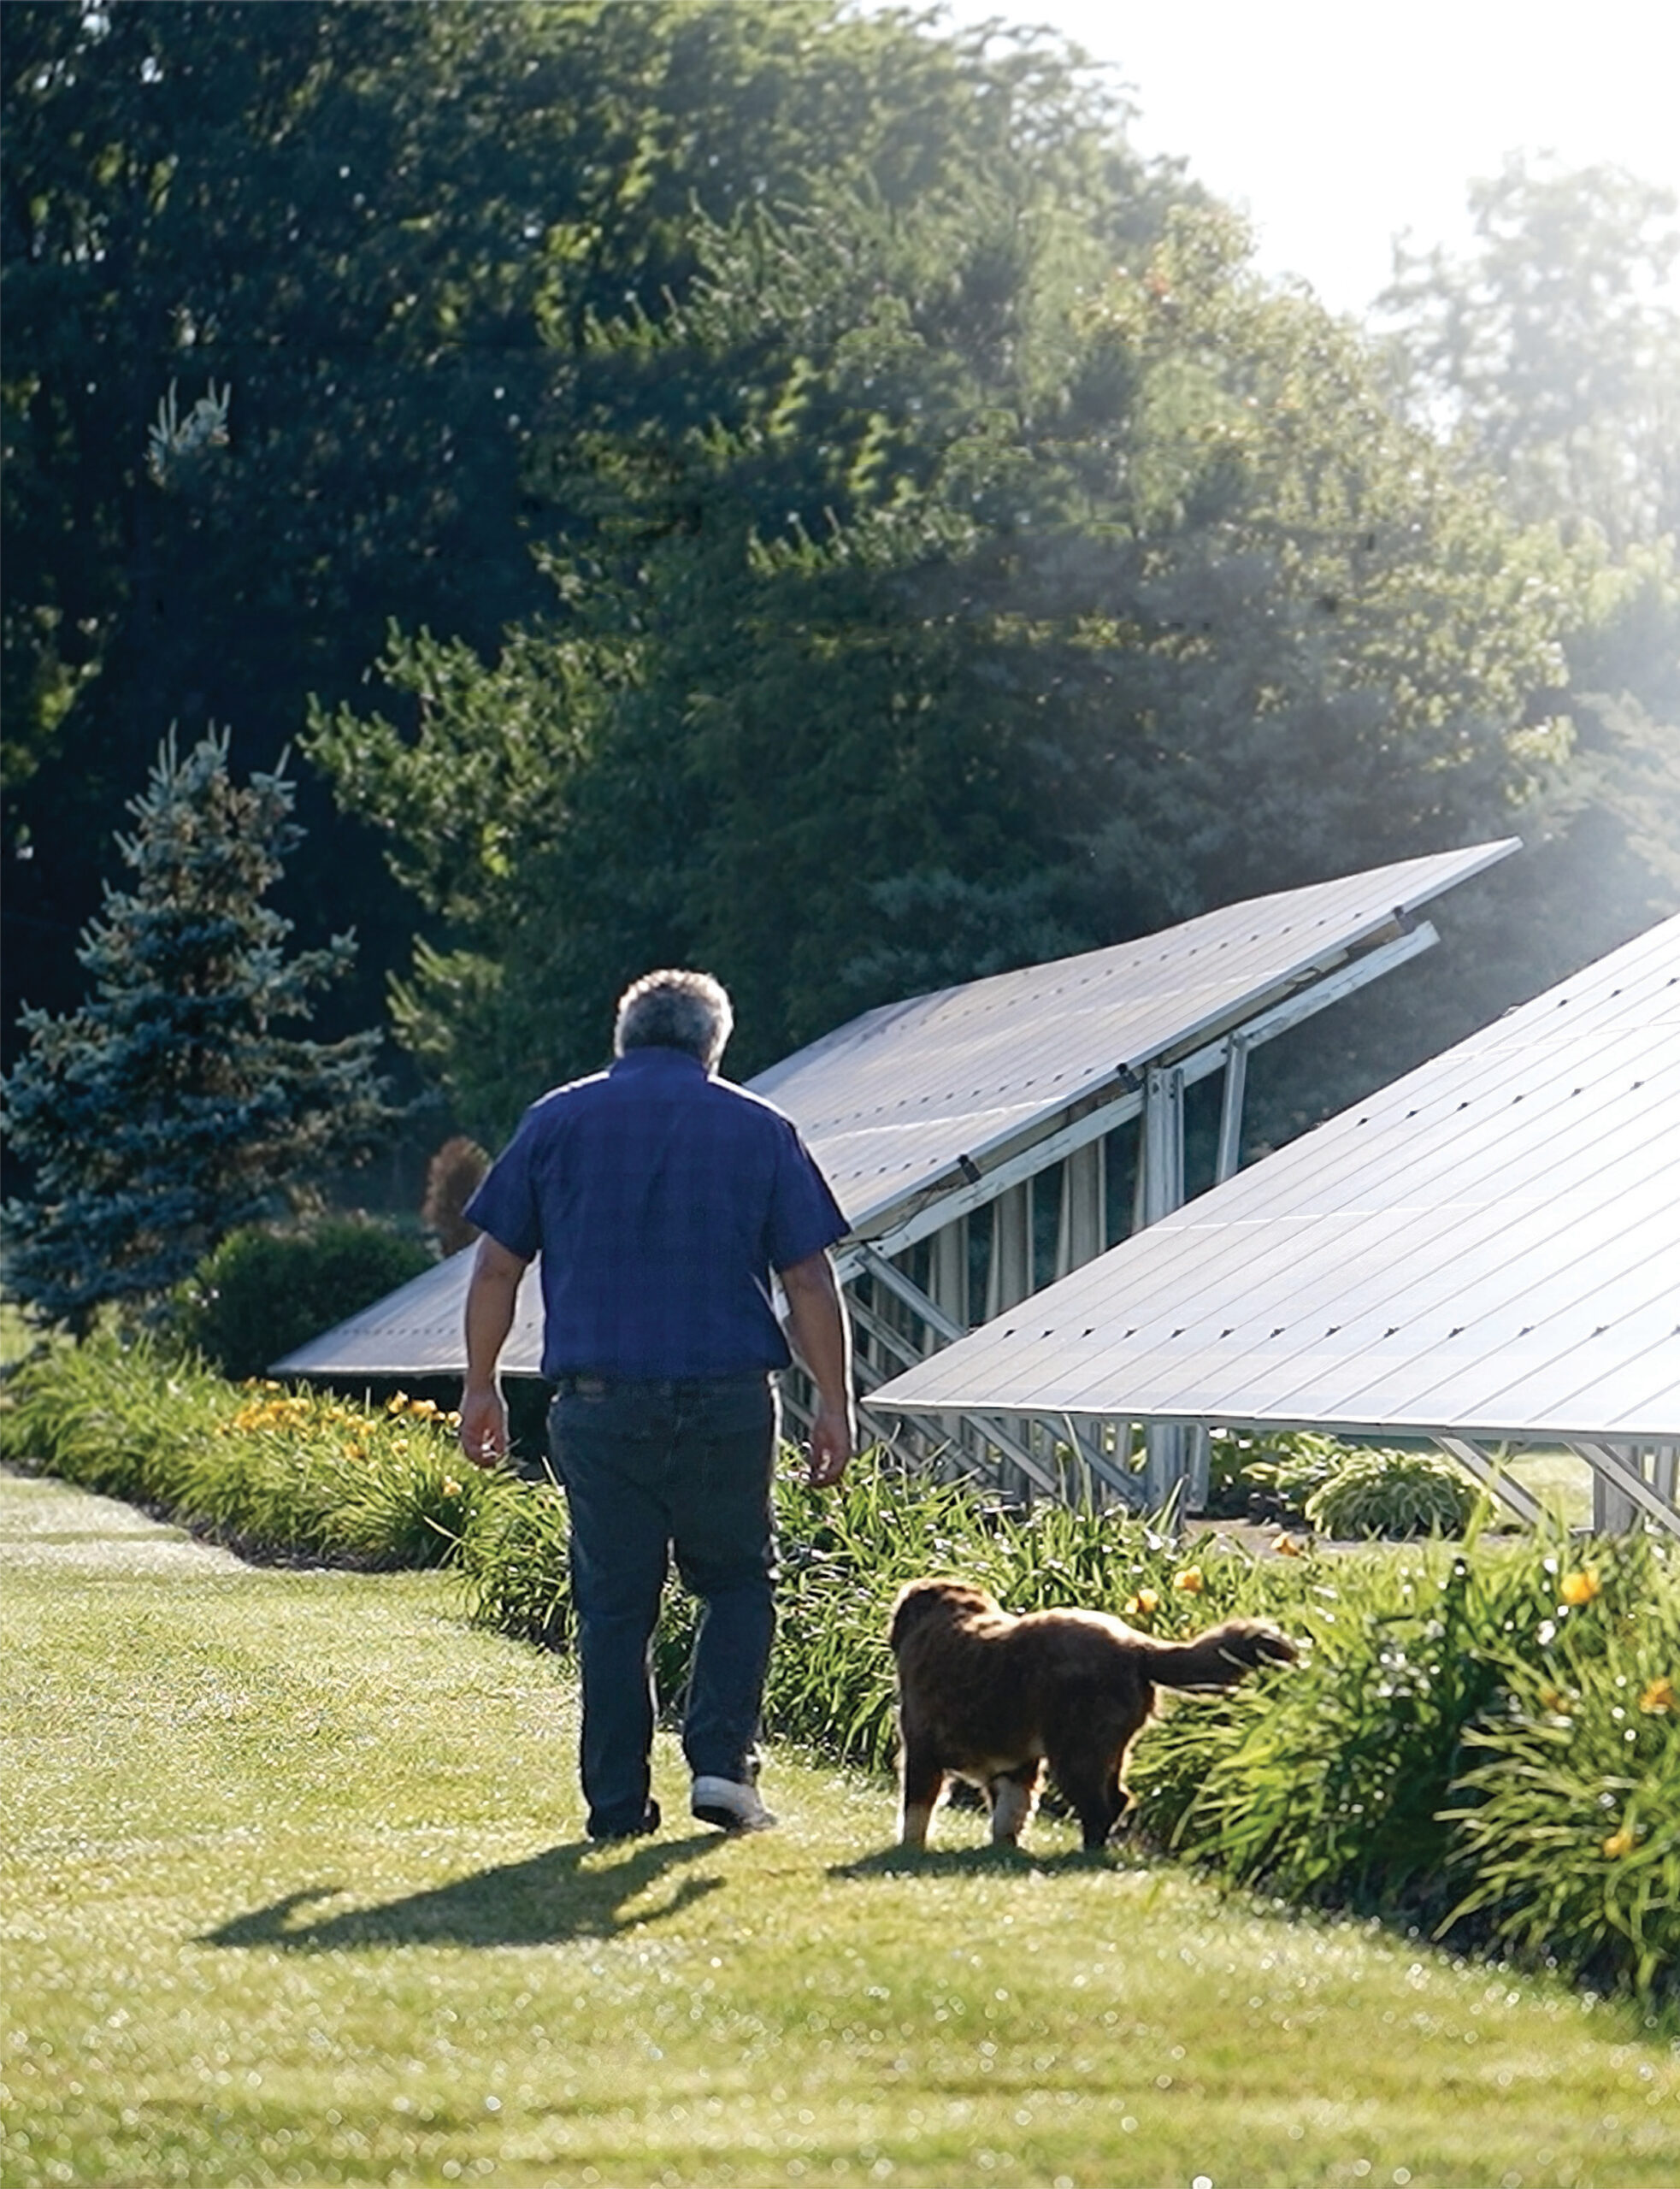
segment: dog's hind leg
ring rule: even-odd
[[[1117,1757],[1082,1749],[1073,1754],[1051,1754],[1050,1770],[1064,1797],[1079,1817],[1084,1849],[1089,1852],[1105,1846],[1129,1803],[1117,1781]]]
[[[991,1803],[991,1838],[994,1844],[1017,1844],[1020,1833],[1032,1816],[1036,1807],[1040,1770],[1039,1760],[1034,1759],[1008,1772],[997,1774],[988,1781],[987,1791]]]
[[[900,1844],[918,1850],[925,1846],[931,1816],[943,1787],[945,1773],[938,1750],[925,1740],[905,1735],[901,1762]]]

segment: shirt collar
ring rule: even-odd
[[[687,1052],[668,1047],[656,1045],[634,1047],[616,1058],[610,1067],[610,1076],[629,1077],[688,1072],[707,1077],[705,1067]]]

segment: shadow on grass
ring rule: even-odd
[[[390,1902],[308,1916],[311,1906],[340,1897],[349,1888],[329,1885],[300,1890],[200,1936],[194,1943],[232,1948],[278,1947],[308,1951],[404,1945],[532,1946],[613,1935],[677,1914],[723,1884],[720,1877],[675,1879],[670,1891],[645,1906],[634,1905],[681,1864],[723,1843],[715,1832],[677,1841],[632,1843],[627,1850],[607,1850],[588,1840],[571,1843]]]
[[[1137,1852],[1113,1846],[1089,1852],[1078,1847],[1037,1854],[1023,1848],[994,1845],[989,1843],[968,1847],[917,1850],[895,1844],[847,1863],[831,1865],[826,1873],[833,1879],[861,1880],[877,1877],[992,1875],[1099,1868],[1133,1869],[1145,1866]]]

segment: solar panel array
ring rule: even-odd
[[[874,1411],[1099,1415],[1383,1434],[1451,1431],[1484,1440],[1667,1442],[1680,1437],[1680,917],[1665,923],[885,1385],[868,1401]]]
[[[750,1083],[796,1119],[856,1231],[866,1234],[964,1156],[975,1161],[1032,1125],[1163,1056],[1238,1024],[1449,888],[1515,850],[1514,839],[1406,862],[1223,907],[1145,939],[997,975],[865,1013]]]
[[[878,1236],[898,1209],[962,1183],[964,1165],[1051,1126],[1071,1105],[1117,1089],[1145,1065],[1239,1025],[1303,987],[1440,894],[1518,848],[1512,838],[1440,853],[1223,907],[1152,936],[972,982],[865,1013],[747,1083],[795,1118],[857,1236]],[[461,1318],[471,1254],[459,1255],[274,1364],[280,1372],[311,1375],[447,1375],[462,1366]],[[540,1356],[539,1296],[528,1281],[502,1364],[510,1373],[535,1373]]]

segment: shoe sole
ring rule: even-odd
[[[756,1818],[744,1818],[722,1805],[699,1804],[693,1808],[692,1814],[697,1820],[715,1826],[729,1833],[742,1834],[773,1828],[777,1820],[767,1814]]]

